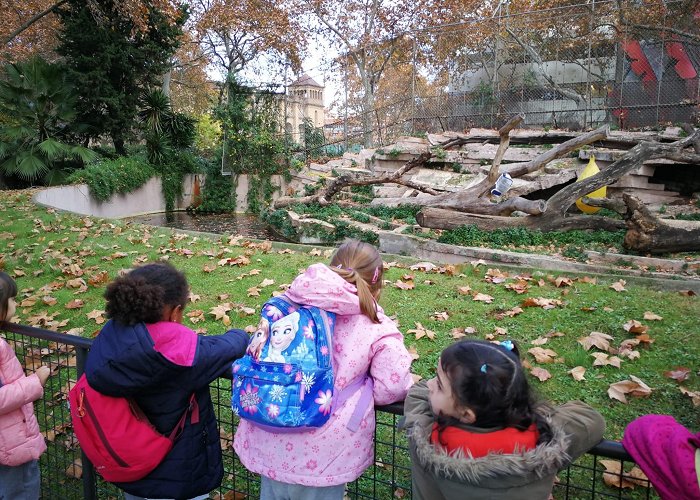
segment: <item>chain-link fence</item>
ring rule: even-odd
[[[626,2],[588,0],[531,12],[513,12],[509,2],[501,2],[492,15],[450,25],[437,26],[403,34],[403,44],[378,78],[371,110],[363,100],[364,91],[351,58],[338,57],[329,75],[340,87],[334,112],[337,118],[326,118],[325,137],[328,152],[339,152],[369,144],[376,146],[391,144],[400,136],[465,130],[474,127],[498,128],[512,116],[522,112],[525,116],[523,127],[588,129],[607,124],[622,129],[662,126],[681,123],[697,123],[700,119],[700,37],[698,33],[699,7],[686,0],[668,0],[660,10],[658,2]],[[302,114],[313,108],[313,102],[297,92],[292,99],[306,104],[286,107]]]
[[[35,403],[37,417],[48,446],[40,461],[43,499],[55,500],[110,498],[122,498],[120,490],[100,478],[81,452],[70,423],[70,414],[67,404],[67,393],[81,372],[92,340],[36,328],[0,322],[3,337],[11,344],[25,369],[30,372],[42,365],[47,365],[53,370],[42,399]],[[575,463],[559,474],[553,490],[553,499],[595,499],[599,498],[636,499],[658,498],[648,482],[630,474],[634,462],[619,442],[603,441]],[[377,424],[375,435],[375,461],[360,478],[347,485],[347,496],[352,499],[411,499],[410,459],[405,435],[398,431],[398,422],[404,406],[399,404],[376,408]],[[229,380],[220,379],[211,384],[212,398],[219,423],[221,446],[223,451],[225,474],[221,487],[211,493],[212,498],[225,499],[258,498],[260,477],[247,471],[238,460],[231,446],[236,425],[230,406],[231,384]],[[620,464],[619,472],[604,472],[607,468],[600,460],[606,458]],[[605,484],[616,484],[621,487],[610,487]]]

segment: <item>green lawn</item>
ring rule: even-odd
[[[699,369],[700,299],[675,292],[660,292],[628,284],[619,292],[609,286],[619,279],[591,281],[574,276],[490,267],[485,265],[449,267],[428,271],[410,269],[411,259],[387,256],[384,261],[393,263],[384,276],[387,281],[380,303],[399,323],[408,347],[417,352],[412,371],[423,377],[431,376],[440,350],[453,341],[453,328],[478,338],[511,338],[520,344],[524,359],[533,367],[546,368],[552,375],[546,382],[531,379],[541,396],[557,403],[579,398],[598,408],[608,421],[607,439],[619,439],[626,423],[639,415],[652,412],[669,413],[693,429],[700,428],[697,411],[689,397],[681,393],[679,386],[700,392]],[[105,282],[115,277],[119,271],[149,260],[166,259],[187,273],[194,301],[185,313],[203,312],[185,320],[185,324],[202,332],[219,333],[230,327],[254,325],[261,304],[272,292],[291,282],[298,272],[313,262],[329,260],[330,249],[297,246],[290,249],[223,236],[208,238],[116,221],[77,216],[37,206],[30,202],[31,191],[0,192],[0,268],[16,277],[20,291],[18,314],[21,323],[91,336],[99,332]],[[621,366],[593,366],[592,352],[604,352],[594,346],[587,353],[577,340],[595,331],[610,335],[610,357],[625,339],[636,339],[622,325],[633,319],[648,327],[648,341],[632,347],[640,353],[637,359],[622,357]],[[608,398],[608,386],[636,375],[653,390],[647,398],[628,397],[628,404]],[[546,339],[540,348],[553,350],[552,363],[539,363],[526,351]],[[556,299],[554,308],[526,307],[515,311],[528,299]],[[679,366],[689,369],[689,378],[681,384],[663,374]],[[586,369],[584,381],[576,381],[568,372],[579,365]],[[209,311],[225,303],[232,310],[218,319]],[[645,311],[660,316],[662,320],[644,320]],[[477,300],[479,293],[493,297],[490,303]],[[399,289],[395,284],[401,280],[413,284]],[[521,295],[509,287],[525,290]],[[425,335],[417,323],[430,331]]]

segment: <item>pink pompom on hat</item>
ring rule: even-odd
[[[700,488],[695,466],[695,454],[700,445],[700,434],[693,434],[669,415],[646,415],[636,419],[626,427],[622,443],[625,448],[649,479],[662,499],[671,500],[700,499]]]

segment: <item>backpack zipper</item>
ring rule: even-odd
[[[80,400],[90,419],[92,420],[99,437],[103,443],[107,451],[118,465],[122,467],[130,467],[116,452],[111,446],[106,437],[90,405],[88,400],[85,396],[85,390],[81,388],[81,396]]]

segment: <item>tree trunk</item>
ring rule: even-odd
[[[476,225],[479,229],[491,231],[502,228],[520,227],[547,232],[551,231],[586,230],[606,230],[611,231],[625,229],[624,221],[605,217],[593,216],[575,216],[558,219],[544,219],[538,216],[516,217],[508,217],[459,212],[431,207],[424,207],[416,216],[418,224],[428,228],[452,230],[464,225]]]
[[[639,252],[656,254],[674,252],[696,251],[700,249],[700,223],[689,221],[667,221],[661,220],[654,216],[640,200],[628,194],[624,194],[623,199],[628,208],[625,217],[628,230],[625,236],[623,244],[627,249]]]

